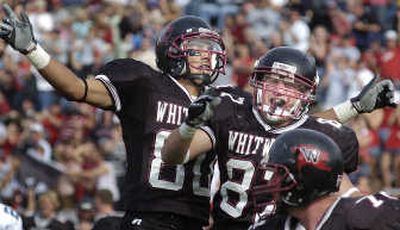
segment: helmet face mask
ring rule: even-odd
[[[195,84],[200,86],[210,84],[215,81],[219,74],[225,74],[226,57],[225,48],[221,36],[216,32],[211,30],[211,27],[200,18],[191,16],[187,16],[176,20],[169,25],[163,33],[158,42],[156,47],[157,61],[158,66],[163,72],[168,74],[177,79],[183,78],[188,79]]]
[[[310,60],[308,56],[296,50],[285,47],[280,47],[272,50],[258,60],[250,79],[250,84],[253,88],[253,101],[254,107],[263,120],[272,127],[279,127],[287,125],[298,119],[309,110],[309,106],[315,99],[315,91],[319,80],[314,63]]]
[[[258,167],[258,179],[256,188],[252,191],[252,195],[254,207],[255,212],[257,213],[257,217],[262,219],[274,214],[277,211],[281,211],[282,209],[276,207],[281,205],[283,199],[284,199],[283,195],[286,192],[291,190],[298,185],[298,183],[287,167],[281,164],[277,164],[261,163]]]
[[[278,126],[285,125],[290,122],[299,118],[308,110],[308,106],[314,101],[315,97],[313,93],[315,90],[314,84],[306,79],[302,77],[282,70],[270,68],[257,68],[254,72],[251,80],[251,84],[253,87],[254,100],[255,107],[264,120],[269,124],[273,126]]]

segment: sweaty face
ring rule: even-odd
[[[270,125],[276,127],[284,126],[290,124],[294,119],[298,119],[304,111],[310,100],[312,87],[308,84],[306,84],[293,74],[277,71],[271,71],[267,73],[258,73],[253,83],[256,107],[263,119]]]
[[[187,60],[189,68],[191,74],[204,74],[211,75],[217,69],[219,54],[223,52],[223,50],[220,45],[216,42],[212,40],[204,38],[193,38],[184,41],[182,45],[187,54]]]

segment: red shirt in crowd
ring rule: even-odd
[[[382,77],[387,78],[389,78],[395,80],[400,81],[400,67],[399,69],[400,63],[400,48],[398,47],[396,48],[391,50],[387,50],[382,53],[379,60],[380,73]]]

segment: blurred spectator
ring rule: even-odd
[[[27,5],[27,12],[29,12],[29,17],[33,27],[35,35],[37,34],[36,40],[40,41],[44,38],[43,35],[45,33],[54,30],[54,21],[53,17],[51,13],[47,11],[47,1],[45,0],[37,0],[33,1],[30,1]]]
[[[75,196],[74,197],[75,192],[74,187],[71,181],[66,176],[62,176],[64,177],[61,177],[58,183],[57,190],[58,194],[60,195],[61,207],[58,213],[57,218],[60,222],[65,223],[70,223],[74,225],[74,226],[78,224],[79,222],[77,210],[78,204],[76,201]]]
[[[75,226],[75,229],[82,230],[90,230],[93,228],[93,224],[95,213],[95,209],[92,198],[84,198],[80,203],[78,209],[78,215],[79,221],[78,225]]]
[[[0,116],[4,116],[9,112],[10,112],[11,109],[7,99],[6,99],[1,91],[0,92]]]
[[[248,87],[249,78],[251,73],[254,60],[253,59],[250,55],[250,51],[248,45],[237,45],[235,51],[235,57],[234,57],[232,65],[233,69],[232,76],[233,80],[239,88],[249,90]]]
[[[385,28],[386,27],[387,7],[388,3],[389,5],[389,0],[369,0],[369,6],[371,10],[371,14],[376,18],[380,26]]]
[[[318,91],[317,109],[323,106],[329,107],[354,95],[375,75],[391,79],[400,85],[400,60],[398,44],[398,33],[400,29],[400,10],[398,2],[385,0],[352,1],[320,0],[307,1],[269,0],[157,0],[153,1],[123,0],[32,0],[13,5],[18,13],[26,9],[36,32],[38,41],[59,61],[71,67],[83,78],[89,78],[88,73],[94,72],[109,60],[122,57],[131,57],[155,67],[154,42],[164,24],[185,12],[203,16],[222,32],[228,56],[228,63],[225,75],[219,77],[214,85],[233,84],[245,89],[253,62],[269,49],[284,45],[293,46],[314,56],[321,81]],[[49,175],[52,179],[35,183],[34,189],[29,184],[30,179],[19,178],[24,172],[22,165],[27,163],[21,160],[29,154],[49,162],[57,168],[60,164],[65,173],[58,182],[57,190],[62,200],[59,210],[54,212],[61,223],[73,223],[76,229],[90,229],[102,225],[104,229],[110,229],[113,222],[93,225],[95,211],[92,202],[100,188],[110,190],[116,208],[120,208],[119,196],[126,166],[126,152],[122,140],[122,133],[119,123],[111,112],[100,112],[87,105],[67,102],[56,94],[51,86],[46,83],[26,59],[0,41],[0,199],[8,202],[21,213],[35,212],[39,221],[46,219],[30,205],[26,206],[26,200],[35,201],[35,196],[52,186],[46,184],[59,178],[55,175]],[[374,192],[383,188],[397,191],[394,186],[400,186],[398,151],[399,115],[395,110],[385,109],[360,117],[352,124],[360,143],[360,167],[353,177],[358,187],[365,193]]]
[[[19,145],[22,140],[21,138],[21,134],[22,128],[18,120],[12,120],[8,121],[5,121],[5,122],[7,129],[7,136],[5,141],[2,147],[3,153],[7,156],[13,154],[15,154],[17,149]],[[17,114],[15,111],[13,113]],[[11,112],[9,115],[12,114]]]
[[[76,39],[82,40],[86,38],[90,33],[90,31],[92,27],[93,22],[89,19],[89,15],[86,10],[82,8],[78,8],[74,11],[75,15],[75,19],[71,27],[73,32],[76,37]]]
[[[328,22],[322,23],[323,24],[329,29],[333,36],[336,36],[341,37],[352,32],[352,25],[351,23],[353,16],[352,14],[349,14],[341,9],[335,1],[326,1],[327,7]]]
[[[67,39],[63,37],[62,36],[61,32],[58,28],[48,32],[43,35],[45,41],[46,41],[43,45],[49,53],[50,54],[59,62],[64,64],[68,64],[68,55],[69,51],[68,48],[69,48]]]
[[[59,140],[60,129],[64,120],[65,115],[62,112],[61,105],[54,103],[47,109],[42,111],[42,112],[39,117],[40,122],[42,123],[45,129],[47,134],[47,138],[49,142],[52,146]]]
[[[310,38],[310,42],[309,53],[315,58],[318,75],[320,76],[320,81],[322,81],[325,74],[325,67],[327,63],[327,59],[330,51],[330,44],[329,35],[327,30],[324,26],[318,25],[314,29]],[[326,88],[321,86],[317,87],[317,101],[324,101],[326,94]]]
[[[27,146],[26,153],[32,157],[38,160],[45,162],[51,162],[52,158],[52,150],[50,145],[46,139],[45,138],[45,131],[43,127],[40,123],[32,123],[29,128],[29,132],[26,140],[25,139]]]
[[[366,66],[364,62],[360,61],[359,61],[355,64],[354,68],[355,72],[354,71],[353,81],[351,81],[349,86],[348,93],[348,98],[351,98],[357,95],[362,89],[365,85],[366,85],[375,77],[373,72],[369,69]]]
[[[301,51],[306,52],[309,47],[310,29],[301,16],[300,12],[302,9],[300,4],[294,4],[290,6],[289,17],[289,21],[282,20],[280,27],[283,32],[283,39],[285,44],[290,46]]]
[[[224,19],[225,15],[230,14],[235,14],[238,12],[239,8],[235,3],[234,1],[224,0],[198,0],[200,1],[199,8],[199,16],[203,18],[208,21],[211,25],[212,26],[217,28],[220,30],[222,30],[224,26]]]
[[[48,192],[41,194],[38,199],[39,204],[38,205],[38,210],[34,212],[33,216],[27,216],[23,217],[23,221],[24,229],[43,229],[64,230],[71,229],[71,226],[66,225],[62,223],[56,219],[57,211],[60,205],[58,195],[53,191],[48,191]],[[34,197],[30,197],[30,199],[34,199]],[[34,200],[30,202],[35,202]]]
[[[328,65],[327,63],[326,75],[322,83],[323,85],[327,86],[326,100],[324,105],[325,109],[333,106],[344,101],[348,98],[348,91],[350,83],[353,81],[354,71],[349,64],[348,58],[341,53],[333,54],[330,58]]]
[[[89,142],[78,147],[75,151],[80,156],[82,160],[80,170],[73,172],[68,172],[69,176],[76,184],[76,194],[79,200],[87,196],[93,195],[97,187],[100,189],[104,188],[108,189],[113,193],[113,197],[117,200],[119,199],[119,191],[117,186],[116,177],[114,169],[110,163],[104,161],[103,157],[102,157],[94,144]]]
[[[255,1],[254,8],[248,12],[247,19],[248,24],[250,28],[251,33],[255,36],[260,39],[268,39],[274,31],[275,31],[279,28],[279,24],[281,20],[281,16],[279,12],[279,8],[275,6],[275,7],[272,6],[269,0],[259,0]]]
[[[349,62],[349,66],[351,67],[355,67],[357,62],[360,58],[360,52],[354,45],[355,42],[352,36],[348,34],[347,34],[342,37],[339,37],[336,42],[337,43],[333,45],[331,49],[331,55],[336,56],[338,56],[343,55]]]
[[[363,6],[362,2],[356,2],[350,9],[354,16],[353,23],[353,32],[356,40],[356,44],[359,49],[363,51],[367,49],[369,43],[375,40],[382,40],[380,35],[381,27],[377,19],[374,15],[367,11],[367,8]]]
[[[384,176],[384,185],[386,189],[390,188],[394,186],[396,187],[400,187],[400,106],[394,111],[392,112],[387,122],[390,127],[388,139],[385,143],[385,150],[387,150],[383,153],[382,160],[382,172]]]
[[[379,61],[380,73],[382,77],[392,79],[397,85],[400,81],[400,70],[398,67],[400,64],[400,49],[398,45],[398,36],[396,31],[390,30],[385,32],[385,36],[386,45],[384,50],[383,48]]]
[[[157,65],[156,64],[156,57],[154,51],[154,47],[150,38],[143,38],[142,43],[142,45],[140,49],[133,52],[131,56],[131,58],[133,58],[136,60],[142,61],[150,66],[154,69],[158,69]]]
[[[38,106],[39,110],[42,110],[47,108],[56,101],[57,97],[53,87],[46,81],[43,78],[37,70],[33,67],[31,69],[33,76],[35,76],[36,81],[36,86],[39,104]]]
[[[233,42],[241,44],[245,44],[248,42],[248,38],[249,28],[248,30],[249,25],[243,12],[239,12],[238,14],[234,15],[227,15],[225,19],[226,23],[225,30],[229,32],[233,39]]]
[[[113,199],[112,194],[109,190],[105,189],[104,189],[96,191],[95,200],[96,214],[94,219],[94,223],[93,230],[99,230],[118,229],[121,221],[122,220],[122,216],[115,211],[113,207]]]
[[[3,199],[11,201],[15,191],[20,188],[16,175],[17,171],[20,164],[19,159],[13,156],[6,156],[1,150],[0,155],[0,200]]]
[[[360,160],[360,164],[357,171],[350,175],[354,182],[358,184],[364,188],[364,190],[372,190],[368,187],[377,187],[376,183],[379,167],[378,163],[380,159],[380,145],[378,133],[378,128],[380,124],[380,120],[375,118],[379,118],[382,111],[374,111],[373,113],[360,116],[354,120],[351,125],[355,132],[360,146],[360,152],[359,150]]]

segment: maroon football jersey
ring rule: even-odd
[[[400,200],[389,196],[385,192],[377,193],[377,194],[354,198],[339,198],[327,211],[316,228],[316,230],[361,230],[396,230],[400,229]],[[298,229],[298,223],[296,219],[289,217],[280,215],[269,219],[253,226],[248,229],[261,230],[294,230]]]
[[[170,212],[199,219],[208,223],[209,211],[209,188],[213,162],[216,157],[212,154],[206,154],[184,165],[170,166],[163,163],[161,157],[161,149],[167,136],[184,121],[188,111],[188,107],[192,101],[188,92],[172,78],[154,70],[145,64],[131,59],[120,59],[108,63],[95,77],[104,83],[114,101],[114,110],[120,119],[123,133],[123,138],[127,151],[127,170],[123,200],[127,210],[147,212]]]
[[[326,134],[336,142],[342,151],[345,164],[345,170],[348,174],[356,169],[358,161],[358,142],[354,132],[350,129],[335,121],[312,117],[305,115],[293,124],[280,129],[274,129],[264,122],[253,109],[252,104],[252,97],[248,93],[229,87],[220,87],[222,101],[215,111],[214,116],[209,125],[209,129],[208,133],[215,144],[215,150],[218,156],[218,162],[220,173],[220,189],[216,194],[214,200],[214,207],[213,214],[216,222],[228,223],[221,226],[229,226],[229,222],[244,222],[250,225],[255,215],[251,198],[251,188],[255,181],[255,174],[258,163],[263,159],[267,159],[269,150],[275,139],[282,133],[297,128],[304,128],[316,130]]]

